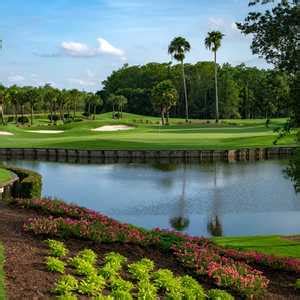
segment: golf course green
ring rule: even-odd
[[[268,128],[266,128],[264,119],[241,120],[222,120],[218,125],[212,120],[193,120],[187,125],[183,119],[170,119],[170,126],[160,126],[160,118],[143,116],[124,113],[122,119],[113,120],[110,112],[105,114],[97,115],[95,120],[83,119],[77,122],[72,122],[65,124],[49,125],[49,120],[42,116],[36,116],[33,126],[16,126],[13,122],[5,126],[0,126],[0,148],[42,148],[107,149],[145,150],[149,149],[154,150],[172,150],[179,149],[190,150],[194,149],[203,150],[208,149],[213,150],[247,148],[266,147],[272,147],[277,134],[274,130],[284,123],[286,119],[272,119]],[[96,131],[92,130],[107,125],[123,125],[130,126],[129,130],[111,131],[104,130]],[[278,146],[296,146],[295,133],[282,139],[278,142]]]

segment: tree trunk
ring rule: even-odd
[[[77,102],[78,101],[74,100],[74,106],[73,117],[73,121],[75,121],[77,108]]]
[[[4,115],[4,111],[3,104],[0,104],[0,113],[1,121],[2,125],[5,125]]]
[[[18,121],[18,113],[17,104],[15,104],[15,122],[17,125]]]
[[[184,90],[185,103],[186,117],[186,123],[188,123],[189,117],[188,105],[187,90],[186,81],[185,74],[184,65],[183,61],[181,61],[182,71],[183,80]]]
[[[216,100],[215,106],[216,104],[216,123],[220,122],[219,121],[219,105],[218,92],[218,88],[217,71],[217,58],[216,51],[214,51],[214,55],[215,71],[215,95],[216,99],[215,102]]]
[[[115,117],[115,106],[114,103],[112,107],[113,107],[112,119],[116,118]]]
[[[166,125],[165,124],[165,119],[164,115],[165,111],[164,113],[164,108],[161,108],[161,118],[162,126]]]
[[[169,110],[167,110],[166,113],[166,125],[169,125]]]
[[[31,105],[31,127],[33,124],[33,105]]]
[[[91,104],[89,101],[88,106],[88,117],[90,120],[91,114]]]
[[[95,120],[96,111],[96,107],[98,107],[94,104],[93,116],[93,120]]]

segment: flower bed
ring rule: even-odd
[[[14,203],[21,207],[34,209],[39,211],[48,216],[31,219],[24,225],[24,230],[39,235],[65,238],[70,237],[107,243],[116,242],[131,243],[138,244],[142,246],[150,245],[154,245],[164,249],[172,251],[178,261],[186,267],[190,268],[198,275],[204,276],[218,286],[236,291],[240,294],[246,296],[261,294],[268,285],[268,281],[260,272],[241,262],[223,256],[217,249],[217,247],[207,239],[194,237],[174,232],[160,230],[158,229],[150,231],[144,230],[128,224],[123,224],[94,211],[79,207],[75,205],[69,205],[60,201],[48,199],[39,199],[27,200],[17,199]]]
[[[220,248],[220,253],[225,256],[232,258],[239,261],[243,261],[249,264],[255,264],[265,266],[277,270],[282,270],[290,272],[294,272],[300,275],[300,260],[298,259],[292,258],[278,257],[261,253],[254,251],[240,251],[233,249],[228,249]]]

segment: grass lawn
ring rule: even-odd
[[[0,168],[0,186],[2,182],[3,183],[4,183],[10,180],[12,176],[10,172],[8,170]]]
[[[283,124],[286,119],[272,119],[270,128],[265,128],[265,120],[223,120],[221,124],[215,124],[212,120],[208,125],[205,121],[193,120],[192,124],[185,124],[184,120],[180,119],[172,119],[170,126],[162,127],[159,124],[159,118],[142,116],[125,113],[122,120],[111,120],[111,113],[107,113],[97,116],[96,120],[84,120],[80,122],[75,122],[63,125],[49,126],[47,118],[36,117],[35,123],[33,127],[16,127],[13,123],[6,126],[0,126],[0,131],[8,131],[14,134],[13,136],[0,135],[0,147],[32,147],[94,149],[151,149],[155,150],[172,149],[234,149],[246,147],[271,147],[276,135],[273,131],[273,129]],[[105,125],[113,125],[122,124],[135,126],[133,130],[114,132],[94,132],[90,130]],[[281,140],[278,145],[281,146],[295,146],[295,136],[288,136]],[[27,132],[29,130],[64,130],[64,132],[59,134],[46,134]]]
[[[5,280],[4,267],[3,269],[5,257],[4,254],[4,248],[2,244],[0,244],[0,299],[2,300],[6,298],[5,295]]]
[[[213,241],[219,245],[224,246],[230,248],[235,248],[241,250],[246,250],[262,252],[262,253],[275,255],[278,256],[284,256],[289,257],[300,258],[300,237],[294,239],[292,238],[277,236],[255,236],[253,237],[229,237],[213,238]]]

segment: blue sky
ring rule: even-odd
[[[1,0],[0,5],[0,37],[3,41],[3,48],[0,54],[0,82],[6,85],[40,85],[49,83],[61,88],[77,88],[81,90],[97,90],[101,88],[101,82],[114,70],[122,66],[125,62],[131,64],[142,64],[155,61],[160,62],[171,61],[166,51],[170,40],[176,36],[181,35],[188,39],[192,47],[191,51],[187,56],[187,62],[193,63],[200,60],[212,60],[212,55],[204,46],[204,39],[207,32],[214,29],[221,30],[226,35],[218,55],[220,63],[228,62],[234,65],[244,62],[251,66],[266,67],[265,62],[252,55],[249,47],[251,39],[240,34],[234,25],[235,21],[243,20],[248,11],[247,0],[109,0]]]

